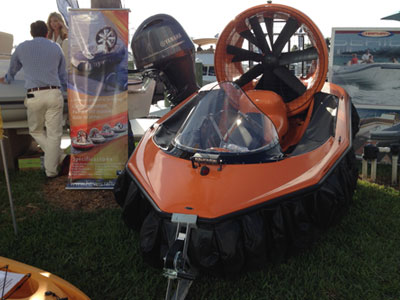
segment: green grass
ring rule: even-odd
[[[248,273],[233,279],[201,277],[196,280],[189,292],[188,299],[400,299],[400,191],[360,181],[353,204],[342,222],[326,232],[316,244],[305,252],[282,263],[268,265],[264,271]],[[150,267],[143,262],[138,247],[138,233],[128,230],[121,220],[119,209],[98,210],[93,212],[65,211],[46,203],[42,194],[43,176],[37,172],[22,172],[11,174],[12,191],[15,204],[19,235],[15,237],[13,230],[4,178],[0,178],[0,255],[29,264],[53,273],[72,283],[86,293],[91,299],[163,299],[166,288],[166,279],[161,275],[161,271]]]

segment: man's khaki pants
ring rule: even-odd
[[[25,105],[27,109],[28,125],[30,134],[40,146],[44,153],[44,164],[46,175],[50,177],[57,176],[58,174],[58,167],[61,151],[60,147],[63,130],[63,110],[64,102],[62,92],[58,89],[50,89],[46,90],[36,91],[28,93],[33,95],[35,97],[25,98]]]

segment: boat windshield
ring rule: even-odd
[[[279,141],[277,131],[272,121],[258,109],[243,91],[236,85],[230,82],[224,82],[209,92],[192,108],[185,121],[177,133],[173,141],[174,146],[180,149],[192,152],[215,153],[247,154],[253,152],[269,149],[279,145]]]

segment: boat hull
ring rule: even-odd
[[[230,276],[244,271],[255,270],[263,267],[267,262],[278,262],[309,247],[329,227],[337,223],[346,212],[350,204],[356,185],[358,171],[353,150],[351,149],[335,166],[327,177],[317,184],[304,190],[295,192],[262,204],[217,219],[198,219],[196,230],[192,230],[188,253],[192,265],[203,272],[215,275]],[[176,225],[171,222],[169,214],[157,212],[146,198],[145,194],[133,175],[127,169],[124,175],[120,177],[116,187],[117,197],[125,198],[123,215],[124,220],[129,227],[140,230],[140,247],[144,258],[149,264],[161,268],[168,249],[175,239]]]
[[[37,268],[4,257],[0,257],[0,266],[4,266],[8,265],[8,271],[17,273],[26,274],[30,273],[30,277],[13,293],[7,299],[11,300],[15,299],[24,300],[32,299],[39,300],[44,299],[42,300],[53,298],[50,296],[46,296],[45,293],[49,291],[61,298],[66,298],[69,300],[90,300],[90,298],[77,288],[68,282],[55,275]]]
[[[192,230],[188,253],[191,263],[200,270],[217,274],[228,275],[263,266],[266,261],[277,261],[307,247],[327,228],[336,223],[346,211],[351,201],[359,174],[351,141],[358,129],[358,116],[347,95],[340,87],[327,84],[324,90],[330,94],[321,94],[315,97],[314,114],[302,139],[288,158],[275,162],[255,164],[225,165],[218,171],[218,166],[210,166],[210,175],[200,176],[197,170],[192,168],[190,160],[169,156],[154,144],[153,136],[157,129],[156,124],[146,134],[130,159],[124,172],[118,179],[114,191],[116,199],[123,209],[123,220],[131,227],[140,230],[140,244],[143,255],[150,264],[161,266],[167,251],[175,239],[176,225],[170,221],[172,213],[194,214],[198,216],[196,229]],[[161,123],[169,119],[168,115],[157,123]]]
[[[400,75],[400,65],[395,63],[375,63],[371,64],[361,64],[346,66],[339,66],[334,69],[332,81],[337,84],[354,85],[367,90],[380,90],[399,87]]]

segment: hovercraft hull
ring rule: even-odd
[[[349,207],[356,185],[358,172],[352,147],[352,139],[358,129],[357,114],[344,90],[336,86],[327,84],[322,92],[315,96],[313,114],[301,140],[287,158],[275,162],[216,166],[210,166],[210,174],[201,177],[198,169],[193,168],[190,160],[172,157],[154,144],[154,135],[159,125],[171,119],[170,114],[161,119],[146,134],[130,159],[124,173],[119,177],[115,189],[115,197],[123,209],[123,218],[128,225],[140,230],[140,242],[142,253],[149,263],[161,266],[168,249],[175,239],[176,225],[171,222],[171,214],[176,213],[198,215],[197,224],[190,237],[188,255],[192,264],[201,271],[217,274],[230,275],[262,266],[266,261],[277,261],[308,246],[327,228],[336,222]],[[182,106],[178,106],[175,111],[179,111]]]

